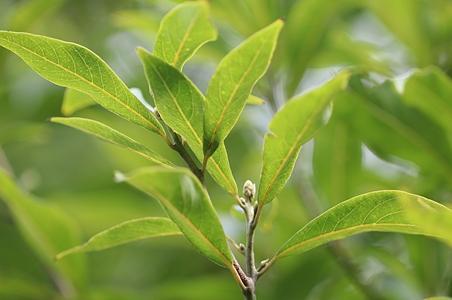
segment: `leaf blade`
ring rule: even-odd
[[[160,58],[169,64],[180,70],[182,69],[185,62],[192,57],[199,48],[206,43],[217,39],[217,32],[209,20],[208,3],[201,1],[197,2],[191,2],[180,4],[173,9],[162,19],[159,30],[157,34],[154,50],[154,55]]]
[[[208,87],[206,97],[206,104],[204,124],[204,153],[207,158],[215,151],[218,146],[227,136],[237,121],[253,88],[256,83],[264,74],[268,68],[274,51],[279,33],[283,25],[282,21],[278,20],[253,35],[225,56],[220,63],[211,80]]]
[[[141,48],[138,48],[138,54],[143,64],[151,93],[153,94],[157,108],[163,120],[170,128],[183,137],[200,161],[203,155],[202,151],[204,96],[186,76],[172,66]],[[237,187],[230,166],[226,150],[223,145],[221,148],[207,164],[207,169],[218,184],[227,190],[230,194],[237,194]]]
[[[165,166],[172,166],[172,163],[163,158],[158,154],[148,148],[140,143],[118,131],[100,122],[94,120],[75,117],[67,118],[55,117],[50,119],[52,122],[62,124],[79,130],[94,136],[100,139],[110,143],[130,150],[157,164]]]
[[[106,63],[90,50],[80,45],[47,37],[20,32],[0,31],[0,45],[16,54],[37,73],[47,80],[61,86],[74,89],[87,94],[105,108],[124,118],[159,134],[164,136],[163,128],[154,115],[142,105],[139,101],[128,89],[124,83],[111,69]]]
[[[170,219],[161,217],[145,217],[126,221],[100,232],[92,237],[85,243],[75,247],[66,250],[57,254],[56,259],[61,259],[71,254],[105,250],[114,247],[135,241],[156,237],[178,235],[182,235],[176,224],[173,223]]]
[[[269,127],[269,133],[265,134],[263,154],[263,164],[258,195],[258,200],[261,206],[273,200],[276,195],[284,186],[290,176],[299,152],[303,143],[310,139],[313,134],[322,124],[322,116],[324,111],[336,93],[345,87],[348,81],[349,76],[349,72],[343,72],[325,84],[309,93],[296,98],[288,102],[274,117],[271,121]]]
[[[152,167],[139,170],[129,175],[125,175],[125,181],[133,186],[158,200],[169,216],[177,225],[191,243],[202,253],[217,264],[231,268],[232,261],[232,257],[223,229],[210,200],[207,193],[193,174],[182,168],[168,169],[157,167]]]
[[[61,108],[62,115],[69,116],[73,114],[78,111],[96,104],[96,102],[89,96],[76,90],[72,89],[66,89],[64,94],[63,101]]]
[[[377,191],[357,196],[343,202],[333,207],[309,222],[289,239],[278,251],[275,258],[283,257],[296,253],[304,252],[331,241],[341,239],[359,233],[372,231],[405,233],[410,234],[435,235],[434,233],[426,231],[409,221],[405,216],[406,212],[405,203],[412,201],[418,201],[429,207],[441,210],[450,210],[438,203],[420,196],[400,191]]]

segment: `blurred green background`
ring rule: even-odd
[[[247,107],[237,126],[226,141],[234,174],[240,186],[247,178],[257,182],[261,166],[261,146],[267,125],[273,114],[290,98],[324,82],[344,67],[351,66],[358,70],[347,91],[338,96],[328,124],[302,150],[294,175],[281,195],[266,211],[257,239],[258,256],[263,259],[269,256],[292,234],[319,212],[354,195],[380,189],[403,189],[452,206],[452,0],[210,0],[212,18],[219,31],[219,39],[205,46],[184,68],[185,73],[204,91],[219,60],[243,39],[278,18],[286,22],[271,68],[253,92],[267,101],[264,105]],[[9,170],[21,187],[37,197],[37,201],[55,206],[62,210],[77,224],[83,241],[103,229],[132,218],[164,215],[157,203],[127,185],[114,183],[113,170],[127,171],[148,164],[144,159],[71,129],[50,123],[48,118],[60,115],[64,91],[39,77],[16,57],[0,48],[0,166]],[[322,248],[280,261],[259,283],[258,299],[420,299],[437,295],[452,296],[452,251],[439,242],[422,237],[372,233],[357,236],[341,243],[342,254]],[[0,29],[35,33],[75,42],[89,48],[105,59],[128,85],[140,89],[146,99],[151,98],[134,48],[141,45],[151,50],[161,17],[180,1],[148,0],[28,0],[0,0]],[[199,255],[182,237],[147,240],[105,251],[86,255],[86,266],[77,289],[78,299],[241,299],[240,291],[228,273]],[[6,205],[0,201],[0,299],[66,299],[58,288],[46,262],[42,261],[15,222]],[[157,136],[126,122],[98,107],[94,106],[78,111],[76,115],[99,119],[144,143],[172,160],[182,163]],[[233,200],[213,183],[209,183],[213,203],[218,210],[227,233],[239,241],[243,240],[243,220],[233,206]],[[345,256],[356,269],[352,274],[342,267],[341,259]]]

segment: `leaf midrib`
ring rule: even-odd
[[[164,196],[160,193],[150,186],[146,186],[151,192],[155,194],[155,196],[174,212],[182,219],[186,222],[183,222],[187,224],[191,227],[191,229],[198,233],[201,238],[206,242],[209,247],[209,248],[213,249],[216,254],[220,256],[219,257],[223,259],[224,266],[228,266],[230,262],[228,258],[214,245],[212,243],[203,233],[201,230],[192,223],[190,219],[189,219],[178,210],[171,202],[171,201]]]
[[[153,129],[162,134],[160,130],[151,122],[143,116],[134,110],[124,102],[120,101],[120,99],[103,88],[95,84],[77,73],[74,72],[59,64],[58,64],[47,58],[15,42],[4,38],[0,38],[1,39],[8,42],[13,44],[44,60],[55,66],[60,68],[70,74],[80,79],[103,93],[109,97],[115,100],[115,102],[119,103],[129,111],[140,118],[150,125]],[[50,44],[49,47],[53,48]],[[82,93],[83,91],[78,90]],[[71,57],[71,55],[68,56]]]
[[[352,232],[357,229],[368,229],[370,230],[376,228],[384,228],[391,229],[394,227],[407,228],[417,228],[418,226],[412,224],[394,223],[387,223],[379,224],[374,223],[370,224],[362,224],[345,228],[339,230],[331,231],[303,241],[283,250],[284,251],[278,252],[273,259],[277,258],[287,256],[287,252],[291,252],[296,251],[303,247],[304,245],[309,243],[315,241],[342,233]]]
[[[253,57],[252,61],[249,65],[249,66],[243,74],[234,88],[233,91],[227,101],[225,106],[224,106],[219,118],[213,130],[211,138],[209,142],[209,149],[212,144],[215,138],[215,135],[218,130],[220,125],[223,121],[226,113],[231,103],[243,81],[248,74],[253,68],[252,69],[252,65],[253,67],[264,46],[264,43],[262,43],[260,48],[256,55]]]
[[[184,45],[188,38],[189,34],[193,29],[194,25],[195,24],[197,19],[200,14],[199,10],[195,17],[191,21],[189,26],[185,32],[181,42],[176,52],[172,62],[172,65],[175,66],[179,58],[179,57]]]
[[[296,142],[291,146],[287,154],[278,168],[271,179],[269,184],[267,186],[263,196],[263,200],[259,199],[260,205],[263,205],[267,202],[265,201],[267,197],[271,187],[273,186],[274,182],[281,171],[287,163],[287,162],[289,158],[293,153],[294,152],[297,145],[302,138],[302,137],[308,129],[318,112],[322,110],[324,106],[321,106],[321,108],[315,111],[308,119],[305,124],[306,124],[296,138]]]
[[[192,125],[188,120],[186,116],[179,105],[175,97],[172,92],[167,85],[165,80],[164,80],[159,72],[156,68],[151,65],[151,66],[157,74],[164,85],[167,91],[170,95],[178,110],[181,115],[186,123],[187,123],[190,129],[195,137],[198,146],[202,146],[202,142],[200,137]],[[229,184],[232,191],[233,189],[234,191],[233,186],[218,164],[214,158],[212,158],[212,162],[219,173],[224,178]]]

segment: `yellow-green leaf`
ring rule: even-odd
[[[177,6],[168,13],[161,21],[154,48],[154,55],[160,58],[169,64],[180,70],[186,61],[191,58],[194,54],[201,46],[209,41],[215,40],[217,36],[217,32],[209,20],[208,2],[201,1],[184,3]]]
[[[85,47],[76,44],[42,36],[18,32],[0,31],[0,45],[16,54],[36,72],[44,78],[58,85],[80,91],[88,95],[102,106],[125,119],[133,122],[164,136],[164,131],[154,114],[147,109],[130,91],[125,84],[101,58]]]
[[[73,114],[78,111],[96,104],[96,103],[91,97],[86,94],[73,89],[66,89],[64,95],[61,111],[65,116],[69,116]]]
[[[179,228],[190,242],[202,253],[217,264],[231,268],[232,256],[229,248],[227,244],[226,237],[221,224],[207,193],[202,185],[197,179],[189,170],[181,168],[172,169],[157,167],[152,167],[139,170],[129,175],[123,175],[124,180],[135,187],[158,200],[165,210],[170,218],[177,224]]]
[[[357,196],[343,202],[329,209],[325,212],[311,221],[291,237],[278,251],[276,257],[282,257],[297,253],[301,253],[332,241],[345,238],[360,233],[373,231],[386,232],[394,232],[410,234],[419,234],[442,238],[435,233],[411,221],[407,216],[407,211],[406,204],[412,202],[422,203],[424,211],[434,210],[439,211],[451,211],[448,208],[438,203],[420,196],[400,191],[378,191]]]
[[[162,118],[167,125],[184,139],[193,151],[199,160],[202,160],[203,154],[202,148],[203,130],[203,114],[205,98],[202,94],[191,81],[178,70],[160,59],[147,52],[146,50],[139,48],[138,53],[142,61],[150,88],[152,94],[157,108]],[[207,169],[217,183],[227,190],[230,194],[237,194],[237,187],[231,171],[227,154],[225,147],[221,145],[221,149],[217,151],[207,165]]]
[[[172,163],[161,157],[161,156],[145,146],[120,132],[98,121],[88,119],[75,117],[69,118],[63,118],[55,117],[50,120],[53,122],[62,124],[82,131],[108,142],[128,149],[157,164],[170,166]]]
[[[182,234],[175,223],[170,220],[171,219],[160,217],[144,217],[146,218],[135,219],[124,222],[107,229],[91,237],[86,243],[69,249],[62,252],[57,255],[57,260],[71,254],[88,252],[105,250],[114,247],[135,241],[151,238],[165,236],[180,235]]]
[[[204,154],[207,158],[212,154],[233,128],[238,119],[255,84],[265,73],[270,63],[277,41],[279,33],[283,25],[282,21],[278,20],[251,36],[225,56],[220,63],[208,86],[204,122]]]

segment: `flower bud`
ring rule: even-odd
[[[243,190],[243,195],[248,199],[252,199],[254,196],[256,192],[256,187],[254,183],[249,180],[248,180],[244,183]]]

